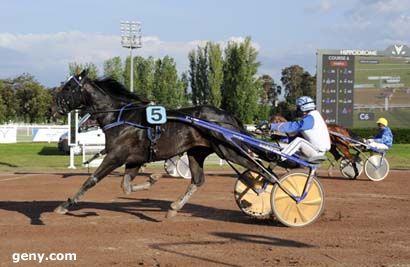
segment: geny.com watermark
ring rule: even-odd
[[[29,253],[23,252],[25,253],[13,253],[12,256],[12,261],[13,263],[17,263],[27,261],[35,261],[39,263],[41,263],[44,261],[76,261],[76,253]]]

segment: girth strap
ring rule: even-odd
[[[157,140],[160,138],[161,134],[161,129],[159,125],[154,126],[156,127],[151,128],[147,128],[147,137],[150,141],[149,154],[149,162],[155,161],[156,155],[156,154],[158,151],[157,144]]]

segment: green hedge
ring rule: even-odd
[[[410,128],[394,128],[390,129],[392,130],[394,140],[393,144],[410,144]],[[377,134],[377,128],[352,128],[351,131],[361,137],[366,138],[373,136]]]

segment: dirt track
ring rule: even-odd
[[[189,181],[175,178],[164,178],[149,191],[135,193],[125,197],[119,187],[120,177],[114,175],[107,178],[85,195],[78,208],[67,215],[59,215],[52,212],[59,203],[74,193],[86,178],[86,174],[4,174],[0,174],[0,266],[40,266],[32,261],[13,264],[11,255],[16,252],[45,253],[77,253],[76,262],[43,262],[42,266],[336,266],[410,266],[410,172],[392,171],[383,182],[372,182],[363,177],[356,181],[350,181],[343,178],[320,178],[326,193],[326,207],[324,215],[311,226],[297,229],[283,227],[275,222],[250,219],[239,211],[233,198],[233,174],[207,174],[207,181],[176,218],[165,220],[164,216],[171,201],[175,200],[186,188]],[[143,181],[146,177],[138,177],[137,181]]]

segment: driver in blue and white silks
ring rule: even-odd
[[[313,99],[307,96],[301,96],[296,101],[297,111],[303,113],[303,118],[298,121],[293,121],[281,123],[275,123],[270,125],[270,130],[286,133],[299,133],[301,137],[297,137],[288,144],[283,143],[281,146],[283,148],[282,152],[288,155],[292,155],[299,151],[301,155],[309,158],[313,157],[324,156],[327,151],[329,151],[331,146],[329,134],[326,124],[320,113],[316,110],[316,106]]]

